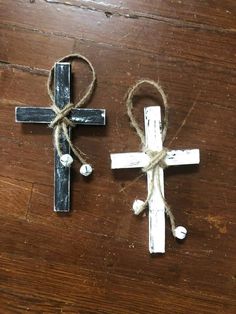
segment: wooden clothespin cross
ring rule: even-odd
[[[59,212],[68,212],[70,209],[70,169],[69,165],[71,164],[70,156],[71,150],[68,141],[62,132],[59,137],[59,143],[63,156],[59,156],[57,150],[55,150],[54,179],[54,211]],[[54,90],[55,104],[59,109],[63,109],[70,101],[70,89],[71,67],[69,62],[59,62],[55,64],[54,73]],[[16,118],[16,122],[25,123],[43,123],[50,124],[54,119],[56,115],[54,111],[50,108],[40,107],[16,107],[15,116]],[[105,109],[96,109],[78,108],[76,109],[72,109],[67,118],[75,124],[84,125],[105,125]],[[90,172],[91,168],[87,169],[85,164],[84,167],[84,175],[86,175],[86,171]],[[67,126],[69,136],[70,138],[71,127]]]
[[[158,166],[157,172],[158,170],[159,180],[154,180],[154,186],[152,186],[152,178],[153,175],[152,170],[148,170],[147,175],[148,193],[150,193],[151,185],[153,190],[149,201],[149,249],[150,253],[165,253],[165,203],[163,198],[164,194],[164,172],[162,167]],[[162,128],[161,111],[159,106],[152,106],[144,109],[145,125],[145,134],[146,150],[161,152],[163,148],[162,137]],[[111,169],[132,168],[142,168],[147,166],[150,161],[150,157],[145,152],[137,152],[133,153],[127,153],[111,154]],[[174,150],[168,151],[164,161],[167,166],[187,165],[194,164],[199,164],[200,160],[200,153],[198,149],[190,149],[188,150]],[[182,239],[185,237],[185,228],[183,227],[176,227],[176,237]],[[138,205],[138,203],[143,201],[137,200],[134,203],[133,208]]]

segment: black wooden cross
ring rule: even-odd
[[[66,167],[61,164],[60,157],[55,149],[54,190],[54,211],[59,212],[68,212],[70,209],[70,167]],[[63,62],[55,63],[54,76],[54,90],[55,104],[61,109],[70,102],[70,80],[71,74],[70,67],[70,63]],[[16,116],[16,122],[25,123],[43,123],[50,124],[54,119],[56,115],[54,111],[50,108],[40,107],[37,108],[33,107],[16,107],[15,118]],[[106,113],[104,109],[92,109],[81,108],[77,109],[73,109],[68,117],[74,124],[91,125],[105,125],[105,115]],[[59,141],[61,150],[63,154],[70,154],[70,147],[63,133],[61,133]],[[70,126],[68,130],[69,136],[71,132]]]

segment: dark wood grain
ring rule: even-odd
[[[203,28],[217,32],[235,32],[235,14],[236,4],[229,0],[221,1],[221,0],[198,2],[200,1],[194,1],[152,0],[143,2],[142,0],[124,0],[120,2],[115,0],[102,1],[90,0],[72,0],[68,2],[65,0],[47,0],[48,3],[65,5],[86,10],[97,11],[103,12],[108,18],[112,18],[114,16],[123,16],[127,18],[139,19],[137,18],[158,20],[179,26],[184,24],[194,28]]]
[[[0,160],[1,164],[0,179],[1,254],[0,261],[0,312],[7,313],[154,313],[201,314],[216,313],[235,314],[235,256],[235,217],[236,195],[235,172],[236,157],[234,145],[235,139],[236,61],[235,0],[217,1],[122,0],[89,1],[81,0],[36,1],[11,0],[0,2],[0,61]],[[168,96],[170,120],[165,146],[172,148],[198,147],[201,151],[201,163],[198,168],[166,169],[165,192],[175,214],[177,223],[188,227],[189,235],[184,243],[175,242],[167,223],[166,237],[167,253],[162,257],[148,255],[148,217],[134,217],[130,210],[133,199],[146,197],[145,176],[134,182],[140,172],[134,169],[115,172],[110,170],[109,153],[140,150],[140,144],[127,118],[124,100],[128,87],[141,78],[158,79]],[[72,212],[65,217],[59,217],[51,211],[53,198],[53,150],[51,129],[37,125],[19,125],[14,122],[14,106],[48,107],[50,102],[46,89],[48,70],[57,59],[71,52],[81,53],[90,59],[95,68],[98,78],[96,91],[88,107],[107,109],[109,122],[106,128],[77,126],[72,139],[89,157],[95,172],[89,180],[81,178],[78,165],[72,166]],[[73,67],[73,101],[80,98],[91,80],[91,74],[84,65],[75,63]],[[142,99],[138,97],[135,112],[142,124],[143,105],[158,103],[158,97],[149,89],[142,92],[153,97]]]
[[[190,26],[181,20],[179,25],[165,21],[153,19],[132,18],[132,16],[114,15],[111,19],[102,11],[92,10],[88,11],[80,7],[75,7],[54,2],[50,3],[43,0],[39,0],[32,5],[23,0],[17,0],[17,5],[14,0],[3,1],[0,13],[1,23],[6,27],[11,27],[15,26],[33,31],[50,35],[60,36],[71,39],[76,38],[89,40],[97,42],[149,52],[153,54],[159,53],[172,58],[177,57],[181,59],[204,62],[211,64],[221,64],[227,68],[235,68],[234,61],[234,51],[232,43],[235,38],[235,29],[225,35],[225,32],[217,32],[206,29],[200,26],[196,27]],[[71,23],[62,23],[65,15]],[[15,10],[8,10],[12,5]],[[22,14],[17,14],[19,8]],[[90,19],[86,18],[90,13]],[[54,23],[50,23],[53,19]],[[149,40],[146,39],[148,35]]]

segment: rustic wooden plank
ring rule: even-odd
[[[117,276],[112,273],[95,272],[82,267],[79,272],[77,266],[71,266],[68,270],[62,269],[58,264],[49,262],[42,260],[38,265],[38,261],[28,257],[18,257],[18,263],[15,265],[12,255],[3,254],[2,258],[1,269],[1,274],[5,277],[8,284],[2,288],[2,309],[6,312],[12,312],[21,313],[24,311],[33,311],[31,312],[43,311],[48,313],[71,312],[77,312],[78,308],[84,313],[95,313],[100,309],[106,313],[117,313],[124,312],[128,314],[139,313],[141,309],[150,314],[157,308],[160,313],[164,313],[172,310],[173,305],[177,314],[187,313],[190,306],[192,313],[199,313],[199,307],[202,313],[214,314],[216,312],[233,313],[234,307],[233,301],[228,297],[216,297],[212,295],[206,295],[199,291],[195,293],[191,290],[184,292],[180,288],[161,286],[154,282],[150,285],[144,281],[135,279],[131,280],[124,276]],[[138,302],[127,302],[127,294],[131,300],[135,299],[137,295],[141,295]],[[55,283],[63,284],[64,289],[58,289]],[[30,278],[31,283],[30,287],[24,277]],[[179,293],[184,298],[185,302],[179,300]],[[150,289],[150,294],[142,292],[147,289]],[[12,282],[14,282],[14,288],[10,287]],[[78,284],[81,289],[76,289]],[[11,298],[14,293],[14,300]],[[170,298],[166,298],[169,293]]]
[[[100,42],[117,46],[135,49],[152,53],[164,55],[169,58],[177,58],[191,60],[202,63],[206,62],[217,65],[221,65],[227,68],[235,68],[234,61],[234,49],[232,49],[232,43],[235,38],[235,32],[229,33],[225,36],[224,32],[208,31],[201,27],[198,28],[190,27],[181,22],[179,26],[170,23],[151,19],[146,19],[144,24],[143,18],[128,18],[124,16],[115,16],[112,18],[107,18],[103,12],[95,11],[89,11],[91,18],[87,18],[88,12],[80,8],[75,8],[69,5],[51,4],[42,0],[40,0],[30,5],[23,0],[18,0],[17,7],[14,0],[9,0],[7,3],[3,2],[0,17],[3,24],[9,26],[15,26],[65,37],[82,39],[84,37],[89,40]],[[70,23],[63,22],[65,14],[70,21]],[[165,33],[162,32],[163,28],[165,28]],[[50,24],[53,19],[54,23]]]
[[[105,104],[110,102],[110,98],[119,103],[119,105],[123,103],[121,98],[131,83],[143,76],[155,79],[160,79],[163,86],[168,91],[169,101],[173,108],[177,109],[175,115],[171,115],[172,122],[175,123],[174,116],[182,113],[184,116],[184,109],[195,101],[205,101],[209,107],[220,106],[233,108],[233,100],[235,81],[235,71],[232,69],[224,69],[219,66],[213,66],[209,63],[203,64],[197,63],[193,60],[182,60],[174,58],[169,59],[162,55],[151,55],[148,53],[120,48],[88,42],[78,41],[74,51],[79,51],[90,58],[94,65],[98,75],[98,86],[102,86],[97,91],[99,97],[105,97]],[[13,101],[14,99],[22,104],[27,103],[33,104],[40,103],[47,105],[50,101],[45,88],[47,74],[42,78],[33,72],[31,77],[8,65],[4,65],[2,80],[3,96],[7,88],[11,93],[7,95]],[[25,64],[29,58],[30,60],[29,66],[36,68],[47,62],[48,56],[42,56],[40,61],[36,54],[26,54],[20,58],[16,52],[18,46],[14,46],[13,52],[10,59],[4,58],[7,54],[7,50],[1,49],[0,54],[2,60],[13,63]],[[114,94],[114,90],[106,90],[107,97],[100,92],[109,81],[112,86],[116,86],[116,79],[119,80],[119,94]],[[30,85],[24,84],[27,79],[31,79],[34,87],[39,89],[39,93],[32,93]],[[9,86],[9,81],[16,76],[17,84],[20,90],[14,90],[14,84]],[[123,60],[130,60],[131,56],[133,62],[139,65],[133,68],[132,62],[124,63]],[[48,46],[51,39],[48,35],[44,35],[44,41],[48,41]],[[92,101],[92,106],[96,108],[99,104],[100,101]],[[101,62],[97,55],[102,55],[106,62]],[[123,110],[123,107],[117,106],[117,110]],[[86,86],[86,82],[80,89],[83,90]],[[77,81],[76,89],[81,82]],[[112,75],[115,69],[116,75]],[[204,80],[204,86],[200,83]],[[183,99],[183,93],[187,94]],[[23,31],[24,36],[28,34]],[[157,63],[158,67],[152,65]],[[211,97],[214,92],[214,99]],[[89,76],[86,71],[85,76]],[[98,96],[95,94],[94,99]],[[119,64],[118,68],[115,64]],[[192,79],[189,80],[190,75]]]
[[[205,99],[212,102],[211,93],[213,90],[217,97],[214,99],[221,100],[220,105],[229,103],[233,96],[232,89],[234,87],[235,75],[235,71],[231,68],[224,69],[220,66],[214,65],[214,66],[209,63],[202,64],[190,59],[169,58],[162,54],[151,54],[146,52],[110,46],[101,44],[97,44],[88,40],[77,40],[74,48],[74,52],[80,52],[90,58],[96,69],[99,78],[98,85],[106,78],[112,85],[117,77],[120,82],[121,89],[126,79],[130,82],[142,76],[151,76],[156,79],[161,78],[162,81],[167,81],[171,92],[183,88],[188,92],[188,86],[196,90],[201,87],[201,80],[206,80],[207,85],[205,88],[210,89],[210,94],[205,92]],[[50,46],[53,39],[58,37],[47,34],[40,34],[42,38],[33,33],[29,30],[14,29],[8,30],[7,37],[12,47],[10,55],[8,52],[8,46],[4,44],[0,52],[0,61],[13,63],[12,69],[16,70],[17,65],[23,71],[38,75],[37,69],[44,67],[49,69],[57,57],[51,59],[51,53],[47,55],[42,53],[39,58],[36,50],[27,49],[32,45],[33,39],[35,40],[34,46],[38,46],[38,41],[42,41],[45,46]],[[20,89],[15,91],[15,95],[21,94],[22,99],[30,96],[29,100],[25,103],[35,103],[34,99],[40,100],[47,104],[45,86],[39,86],[40,93],[33,93],[29,91],[25,95],[24,90],[28,88],[24,82],[19,81]],[[17,53],[20,44],[15,39],[19,37],[19,32],[24,39],[21,42],[24,54]],[[133,61],[139,65],[137,67],[133,67],[131,62],[125,63],[122,60],[130,60],[131,55]],[[193,93],[187,92],[187,99],[197,96]],[[101,62],[97,55],[102,55],[107,62]],[[3,29],[0,28],[0,35],[3,30],[2,38],[4,43],[5,34]],[[181,95],[171,101],[177,104]],[[86,86],[86,82],[79,88],[83,91]],[[116,68],[116,76],[113,75],[112,68]],[[158,64],[158,72],[152,64]],[[35,77],[33,81],[39,81],[41,77]],[[41,78],[46,81],[47,71],[44,72],[45,78]],[[87,67],[86,69],[85,75],[87,78]],[[79,68],[79,74],[83,68]],[[1,67],[8,65],[0,64]],[[27,64],[28,67],[20,66]],[[188,79],[191,74],[192,80]],[[114,66],[119,63],[119,67]],[[9,70],[12,68],[8,64]],[[211,76],[208,75],[210,70]],[[81,83],[79,80],[76,84]],[[169,70],[171,67],[171,75]],[[107,74],[103,75],[104,71]],[[93,105],[96,106],[96,101]]]
[[[193,295],[198,296],[198,293],[208,296],[211,295],[214,288],[215,293],[219,293],[221,300],[230,301],[234,294],[233,287],[234,283],[231,277],[232,273],[233,251],[233,244],[226,241],[227,258],[226,260],[223,252],[219,256],[217,249],[219,246],[219,239],[214,239],[215,246],[211,249],[202,243],[197,251],[190,243],[187,250],[175,249],[165,260],[149,258],[145,253],[146,247],[136,242],[132,243],[123,239],[116,239],[93,233],[84,232],[79,229],[77,232],[68,232],[68,224],[57,228],[51,221],[40,225],[33,220],[26,222],[10,220],[5,217],[2,229],[3,234],[1,241],[3,253],[8,255],[12,254],[19,259],[30,257],[36,261],[41,259],[50,265],[57,265],[61,271],[69,278],[77,274],[81,274],[81,270],[85,269],[97,273],[104,274],[109,270],[111,274],[125,278],[131,282],[135,280],[146,283],[148,287],[151,280],[155,285],[159,286],[158,290],[164,287],[171,293],[170,285],[177,294],[182,290],[183,295]],[[195,271],[191,262],[194,258],[198,272],[198,276],[194,276]],[[9,241],[9,239],[17,235],[18,241]],[[50,289],[45,288],[45,293],[50,295]],[[232,225],[229,230],[231,232],[236,225]],[[196,279],[193,282],[185,279],[192,278]],[[204,228],[202,232],[207,230],[206,225],[202,224]],[[74,240],[75,233],[80,241]],[[222,292],[222,285],[228,284]],[[55,284],[53,280],[49,280],[50,284]],[[60,285],[55,285],[61,292]],[[213,269],[211,261],[215,260]],[[24,285],[22,281],[20,280],[19,285]],[[96,247],[96,250],[91,250],[91,247]],[[147,306],[144,301],[141,306]],[[227,269],[223,268],[222,261]],[[70,300],[69,293],[66,298]],[[175,281],[175,286],[170,284]],[[90,264],[86,263],[89,258]],[[23,240],[27,238],[26,244]],[[4,286],[7,287],[7,280]],[[63,230],[65,235],[61,234]],[[181,263],[184,259],[185,263]],[[201,287],[200,292],[198,287]],[[99,248],[103,246],[102,250]]]
[[[147,248],[148,242],[147,231],[148,227],[146,218],[140,219],[130,213],[129,206],[134,198],[140,196],[140,193],[145,193],[145,178],[130,188],[126,188],[126,193],[119,192],[122,188],[121,183],[117,180],[111,183],[111,180],[101,180],[97,175],[92,185],[84,184],[72,184],[77,187],[72,190],[72,199],[73,215],[63,219],[56,218],[54,212],[48,212],[48,208],[51,208],[53,188],[42,184],[34,185],[28,216],[29,221],[47,226],[53,226],[59,230],[62,228],[69,228],[72,234],[80,230],[86,233],[98,235],[102,238],[109,238],[126,243],[127,247],[134,245],[136,248],[137,242],[142,248],[143,254],[147,256]],[[167,177],[166,196],[173,209],[177,222],[179,221],[188,227],[190,237],[182,247],[183,252],[194,251],[197,255],[198,249],[201,256],[201,250],[214,250],[215,254],[219,245],[219,238],[225,239],[231,231],[233,227],[234,215],[234,198],[235,188],[223,187],[219,185],[212,185],[191,175],[185,173],[181,176],[182,170],[177,176],[171,175],[167,172]],[[169,223],[167,226],[167,242],[168,250],[177,251],[181,248],[179,244],[174,241],[171,235]],[[213,192],[218,196],[211,200],[211,204],[208,203],[208,198]],[[233,243],[229,243],[226,251],[230,250]],[[100,191],[96,188],[99,184],[103,187]],[[132,181],[126,180],[125,187]],[[79,193],[82,195],[79,199],[75,196]],[[114,206],[114,210],[110,213],[110,208]],[[203,198],[198,198],[201,193]],[[192,189],[186,189],[189,185]],[[192,194],[189,198],[189,190]],[[221,253],[223,259],[224,252]]]
[[[115,0],[103,1],[89,0],[70,0],[69,4],[66,0],[51,0],[47,2],[54,4],[60,3],[82,8],[85,10],[102,11],[109,19],[116,15],[122,15],[128,18],[151,18],[179,25],[179,24],[202,28],[208,29],[213,31],[226,32],[228,31],[235,32],[235,26],[234,13],[236,9],[235,3],[231,0],[221,1],[222,0],[217,0],[213,2],[209,1],[204,2],[192,0],[184,1],[178,1],[168,0],[164,1],[160,0],[151,0],[147,1],[137,0],[123,0],[122,2],[118,2]]]
[[[55,113],[52,109],[48,108],[40,107],[16,107],[16,111],[15,114],[16,118],[16,122],[25,123],[48,123],[52,122],[55,117]],[[96,109],[86,108],[78,109],[72,109],[72,110],[68,117],[72,122],[76,124],[89,125],[105,125],[105,109]]]
[[[28,195],[6,183],[2,184],[1,239],[1,308],[4,313],[40,312],[55,313],[59,312],[152,313],[156,312],[195,313],[234,313],[235,259],[235,153],[234,144],[235,88],[236,84],[234,48],[234,15],[226,12],[234,9],[235,1],[173,1],[155,1],[124,0],[122,6],[131,13],[151,14],[157,21],[145,18],[120,17],[109,13],[97,12],[69,7],[72,0],[65,5],[38,1],[34,3],[23,1],[1,2],[1,41],[0,60],[11,64],[0,63],[1,83],[0,146],[1,178],[21,185],[34,183],[26,221],[25,216]],[[166,239],[169,253],[165,258],[149,258],[146,248],[148,239],[144,237],[147,229],[147,217],[137,218],[131,215],[129,210],[125,210],[136,196],[145,194],[144,177],[135,182],[137,171],[130,170],[114,176],[109,169],[109,153],[119,151],[136,151],[140,146],[128,123],[123,100],[129,86],[142,76],[159,80],[168,96],[170,108],[170,118],[166,144],[168,148],[196,146],[200,148],[202,163],[196,172],[190,167],[180,170],[166,169],[166,196],[175,212],[176,219],[188,227],[190,236],[183,246],[175,242],[169,233]],[[82,128],[74,134],[74,142],[91,157],[96,173],[89,181],[80,179],[77,168],[74,174],[72,198],[74,212],[66,217],[59,217],[51,212],[53,189],[52,173],[53,167],[51,130],[38,125],[27,125],[23,127],[14,123],[14,107],[26,104],[48,106],[50,102],[45,87],[49,67],[58,58],[72,51],[87,55],[97,71],[98,85],[90,106],[99,109],[101,102],[109,112],[109,124],[107,128]],[[80,97],[91,79],[87,69],[74,81],[75,99]],[[136,113],[142,124],[142,109],[147,100],[139,102]],[[108,5],[114,0],[96,2],[96,11],[99,5]],[[89,2],[75,1],[80,5],[90,6]],[[11,197],[6,204],[8,188]],[[113,6],[121,6],[118,2],[113,2]],[[119,14],[125,12],[119,7]],[[149,100],[150,105],[156,103]]]
[[[31,31],[23,31],[15,27],[9,27],[5,28],[0,25],[0,37],[1,43],[0,60],[6,62],[18,64],[26,66],[38,67],[36,68],[41,69],[50,69],[52,65],[55,61],[59,59],[63,56],[69,54],[73,51],[74,43],[74,39],[67,38],[63,37],[53,36],[46,36],[42,33],[33,32]],[[12,58],[14,58],[14,62],[12,62]],[[35,62],[37,59],[37,65]]]
[[[0,203],[5,205],[0,207],[0,215],[4,217],[9,216],[13,216],[22,219],[26,218],[29,207],[31,201],[32,185],[31,183],[23,182],[20,180],[16,180],[0,176]]]

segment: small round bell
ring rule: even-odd
[[[91,165],[89,164],[83,164],[80,169],[80,173],[84,176],[89,176],[92,172],[93,170]]]
[[[69,154],[65,154],[60,157],[60,161],[64,167],[70,167],[73,162],[73,159],[71,155]]]
[[[182,240],[185,239],[185,238],[187,234],[187,229],[185,227],[181,226],[177,226],[174,231],[174,236],[178,239]]]
[[[145,202],[141,200],[138,200],[138,199],[134,201],[133,204],[132,209],[135,215],[139,215],[144,209],[144,207],[143,207]]]

